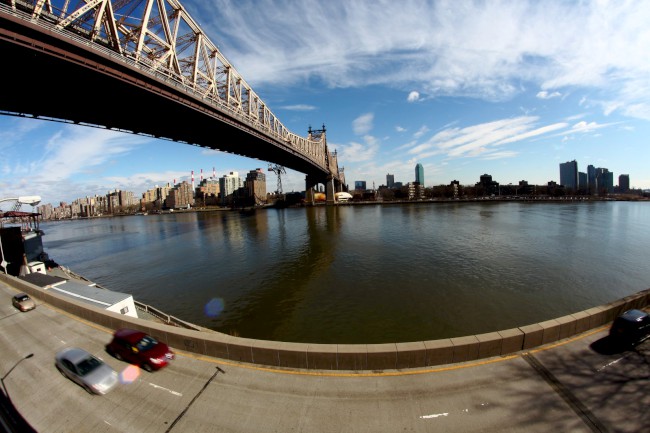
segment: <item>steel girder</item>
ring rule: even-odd
[[[57,31],[83,37],[102,49],[108,49],[128,60],[172,79],[189,90],[212,101],[216,109],[244,120],[256,129],[301,153],[335,177],[341,179],[343,174],[336,164],[336,157],[328,151],[324,134],[316,139],[302,137],[289,131],[271,111],[241,76],[177,0],[0,0],[0,4],[29,16],[32,22],[43,21],[54,27]]]

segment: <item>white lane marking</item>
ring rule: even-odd
[[[148,383],[153,387],[158,389],[162,389],[169,392],[170,393],[177,396],[182,396],[182,393],[177,392],[161,386],[157,385],[153,383]]]
[[[104,420],[104,421],[107,425],[111,425],[108,421]]]
[[[439,414],[435,414],[425,415],[418,417],[421,419],[425,419],[436,418],[442,416],[447,416],[450,414],[448,413],[441,413]]]
[[[626,355],[613,361],[612,361],[598,369],[595,371],[599,372],[610,366],[615,364],[629,356],[629,355],[630,354]]]

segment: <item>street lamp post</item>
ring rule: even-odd
[[[2,240],[0,237],[0,255],[2,256],[2,260],[0,263],[0,267],[2,267],[4,273],[7,274],[7,268],[6,268],[9,263],[5,260],[4,252],[2,244]]]
[[[8,396],[4,383],[4,381],[8,376],[23,360],[31,358],[35,354],[31,353],[22,358],[16,362],[12,368],[1,378],[0,377],[0,382],[2,385],[2,389],[3,387],[4,394]]]
[[[14,432],[36,433],[36,432],[23,417],[14,405],[5,387],[4,381],[13,370],[24,360],[33,357],[33,353],[30,353],[17,361],[14,365],[0,380],[2,387],[2,393],[0,393],[0,427],[1,431]]]

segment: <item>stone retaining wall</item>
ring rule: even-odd
[[[543,322],[506,330],[469,336],[418,342],[375,344],[322,344],[279,342],[236,337],[216,332],[205,332],[180,328],[125,316],[79,302],[11,276],[0,274],[0,280],[40,301],[89,321],[113,330],[126,327],[141,330],[180,350],[222,359],[268,366],[320,370],[380,370],[418,368],[507,355],[530,349],[570,337],[609,323],[622,312],[632,308],[641,309],[650,304],[650,288],[611,303]]]

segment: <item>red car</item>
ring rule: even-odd
[[[175,358],[174,352],[164,343],[158,341],[154,338],[143,332],[137,330],[127,329],[118,329],[114,334],[112,341],[106,345],[106,351],[117,359],[126,361],[132,364],[137,365],[149,372],[162,368]]]

